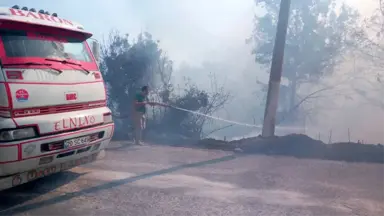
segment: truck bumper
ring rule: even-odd
[[[29,171],[24,172],[5,177],[0,177],[0,191],[15,187],[20,185],[40,178],[72,168],[84,164],[89,163],[98,159],[100,159],[99,155],[103,155],[105,150],[104,149],[93,153],[84,155],[75,159],[65,162],[50,165],[46,167],[43,167]]]
[[[93,155],[97,154],[108,146],[113,135],[114,125],[112,122],[111,124],[103,125],[71,132],[37,138],[19,143],[12,143],[5,145],[0,145],[0,176],[10,176],[18,173],[31,172],[44,168],[45,169],[52,166],[61,166],[59,165],[71,161],[79,161],[77,160]],[[42,151],[43,145],[47,145],[51,143],[58,143],[75,138],[94,135],[97,134],[102,134],[102,136],[86,144],[80,145],[76,145],[70,148],[47,151]],[[60,171],[61,169],[54,169]],[[88,161],[85,158],[84,161]]]

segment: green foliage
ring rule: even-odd
[[[173,109],[166,109],[162,114],[154,115],[154,119],[159,119],[153,122],[149,127],[154,128],[159,132],[166,133],[170,132],[188,137],[201,137],[202,127],[205,122],[201,122],[199,118],[187,112],[182,111]],[[205,108],[210,102],[210,95],[206,92],[197,88],[197,86],[188,83],[182,95],[174,95],[168,99],[170,105],[194,111],[202,111],[201,109]]]
[[[357,20],[358,14],[346,5],[342,5],[339,11],[335,0],[310,1],[306,0],[292,0],[291,12],[286,42],[283,76],[290,80],[297,79],[307,81],[317,81],[325,72],[331,72],[341,53],[345,50],[348,38],[349,29],[355,25]],[[256,4],[268,11],[262,16],[256,16],[253,37],[255,44],[254,52],[256,62],[266,66],[270,65],[276,31],[278,13],[280,0],[256,0]]]
[[[340,62],[351,46],[350,30],[356,26],[358,13],[345,4],[339,6],[336,0],[292,0],[286,42],[282,77],[288,81],[286,93],[281,95],[280,101],[289,100],[288,106],[282,107],[286,111],[295,106],[295,102],[300,85],[306,83],[316,84],[325,74],[332,73],[335,66]],[[254,25],[254,29],[252,39],[255,45],[253,51],[256,62],[268,68],[271,63],[273,49],[279,12],[280,0],[255,0],[256,5],[265,12],[261,15],[256,15]]]
[[[209,93],[200,89],[195,85],[187,82],[184,94],[176,94],[171,79],[173,68],[173,63],[165,53],[161,49],[158,41],[153,40],[152,36],[148,33],[139,34],[136,40],[130,40],[128,35],[122,35],[113,30],[102,48],[102,59],[100,67],[107,84],[108,100],[109,105],[115,114],[122,117],[117,125],[116,136],[122,138],[127,134],[132,126],[131,114],[133,101],[135,93],[144,85],[149,85],[151,90],[150,99],[154,101],[164,103],[194,111],[199,111],[209,114],[216,110],[207,107],[221,108],[228,99],[224,96],[217,102],[217,95],[223,95],[220,93]],[[188,113],[170,108],[164,108],[157,107],[149,109],[147,126],[149,130],[164,133],[173,134],[177,134],[189,137],[200,137],[202,133],[202,129],[205,122],[205,118],[197,117]]]

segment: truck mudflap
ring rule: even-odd
[[[5,177],[0,177],[0,191],[15,187],[28,182],[56,173],[73,168],[74,167],[89,163],[102,158],[105,154],[105,150],[86,156],[73,160],[57,164],[39,168],[21,173]]]

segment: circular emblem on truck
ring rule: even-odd
[[[23,102],[28,101],[29,97],[29,94],[27,90],[25,89],[18,89],[16,92],[16,100],[19,102]]]

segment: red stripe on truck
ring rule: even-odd
[[[6,82],[4,81],[0,81],[0,83],[11,84],[23,84],[40,85],[82,85],[86,84],[99,83],[104,81],[89,81],[83,82],[67,83],[49,82],[26,82],[20,81],[14,82],[16,81],[10,81]]]
[[[12,96],[9,84],[8,83],[4,83],[7,95],[8,103],[8,108],[12,109],[13,107],[13,103]]]
[[[99,100],[101,101],[96,101],[83,103],[69,104],[50,106],[40,107],[28,108],[18,109],[14,109],[12,112],[12,116],[15,118],[43,115],[52,114],[82,110],[97,108],[104,107],[106,106],[106,100]]]

